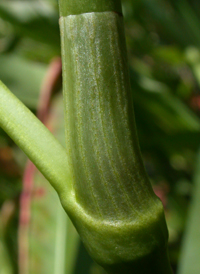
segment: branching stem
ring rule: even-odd
[[[71,181],[68,169],[68,161],[66,151],[50,132],[35,116],[25,105],[14,96],[2,82],[0,82],[0,125],[4,130],[26,154],[58,192],[58,193],[65,192],[66,196],[70,197],[71,187]]]

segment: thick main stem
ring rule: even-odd
[[[60,23],[62,46],[63,80],[65,107],[66,137],[70,168],[73,175],[73,187],[78,210],[76,216],[71,216],[74,223],[87,249],[93,258],[110,273],[134,273],[141,274],[152,273],[167,274],[171,273],[166,247],[168,235],[163,210],[161,203],[154,194],[143,165],[137,139],[129,80],[123,22],[122,16],[119,10],[120,1],[107,1],[106,3],[98,1],[82,1],[81,9],[76,8],[72,1],[60,0],[61,16]],[[117,7],[112,5],[117,3]]]
[[[100,12],[111,11],[116,12],[121,14],[122,12],[121,4],[121,0],[73,0],[61,0],[59,1],[60,11],[60,16],[64,16],[81,14],[85,13],[94,12]]]
[[[123,25],[123,18],[117,14],[112,12],[90,13],[65,17],[60,20],[61,26],[63,53],[63,67],[66,128],[66,142],[67,150],[74,175],[74,187],[77,200],[85,210],[96,217],[119,219],[124,218],[128,219],[137,218],[141,212],[154,207],[158,200],[153,192],[142,162],[137,139],[129,80]]]

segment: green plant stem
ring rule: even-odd
[[[76,214],[71,216],[74,223],[86,247],[92,258],[105,268],[108,273],[116,274],[133,273],[142,274],[146,273],[163,274],[171,274],[171,270],[167,253],[167,242],[168,236],[163,209],[160,200],[155,196],[143,165],[137,139],[127,61],[123,19],[118,10],[92,10],[88,8],[89,1],[83,1],[81,13],[77,7],[77,13],[73,11],[72,15],[67,16],[66,10],[62,11],[66,3],[66,9],[72,1],[61,1],[61,13],[60,24],[62,47],[63,81],[65,109],[66,133],[66,147],[69,158],[69,163],[73,176],[73,183],[77,205]],[[90,2],[98,4],[99,0]]]
[[[91,12],[97,12],[112,11],[120,13],[122,13],[121,2],[121,0],[100,0],[102,1],[96,0],[60,0],[59,2],[60,12],[60,16],[64,16],[81,14]]]
[[[172,274],[167,253],[167,246],[168,234],[161,201],[155,196],[144,168],[137,139],[127,62],[126,47],[120,1],[109,0],[103,1],[93,0],[60,0],[60,24],[62,44],[63,82],[65,103],[66,141],[67,156],[65,150],[53,136],[39,121],[4,85],[0,83],[0,125],[27,155],[55,188],[59,195],[63,206],[71,218],[91,256],[111,274],[152,274]]]
[[[12,94],[4,84],[0,80],[0,125],[4,130],[26,154],[42,173],[57,191],[59,193],[64,193],[70,200],[71,192],[71,181],[68,169],[68,162],[67,155],[65,150],[50,132],[34,115],[29,109]]]

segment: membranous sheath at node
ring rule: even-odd
[[[66,145],[73,185],[74,197],[77,208],[74,212],[69,213],[90,255],[110,273],[147,273],[152,262],[152,273],[171,273],[169,265],[164,272],[160,272],[160,265],[156,260],[167,261],[166,248],[168,234],[161,202],[154,193],[144,168],[138,143],[134,115],[129,76],[123,19],[119,2],[110,1],[111,9],[107,9],[109,4],[103,9],[97,10],[82,6],[82,12],[73,12],[72,2],[68,0],[66,7],[72,5],[68,11],[61,12],[60,26],[62,45],[63,77],[66,135]],[[94,6],[98,9],[98,1],[85,1],[85,3],[93,2]],[[118,3],[114,11],[113,3]],[[61,7],[65,3],[61,0]]]

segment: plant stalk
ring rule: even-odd
[[[30,110],[9,91],[7,87],[0,81],[0,125],[3,129],[25,153],[57,191],[61,195],[65,195],[70,201],[71,193],[71,178],[69,172],[67,155],[65,150],[46,127],[40,122]]]
[[[77,207],[76,213],[69,213],[89,253],[95,261],[105,268],[108,273],[118,274],[127,273],[148,273],[171,274],[171,270],[167,253],[167,246],[168,234],[162,204],[153,191],[143,164],[137,138],[132,101],[125,39],[123,18],[119,7],[120,1],[107,1],[106,3],[98,1],[81,1],[81,8],[74,5],[77,1],[67,0],[69,1],[60,0],[60,26],[62,47],[63,80],[66,132],[66,147],[69,158],[69,164],[73,179],[74,195]]]
[[[156,196],[153,191],[144,167],[138,143],[132,101],[125,40],[123,19],[120,0],[60,0],[60,26],[62,45],[63,81],[65,109],[66,135],[66,151],[44,126],[4,85],[0,83],[0,125],[35,164],[58,192],[63,206],[71,218],[89,253],[95,261],[104,267],[109,274],[147,274],[171,274],[167,250],[168,233],[161,201]]]

